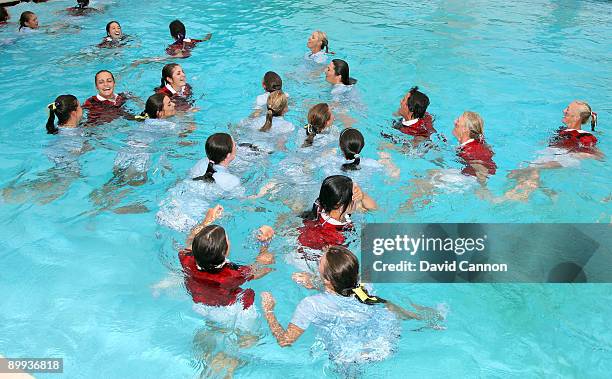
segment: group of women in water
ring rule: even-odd
[[[159,223],[189,234],[184,248],[178,253],[186,287],[201,314],[211,316],[218,307],[234,307],[239,314],[255,313],[255,292],[241,287],[248,281],[262,278],[272,270],[276,258],[268,249],[275,233],[270,226],[261,226],[257,236],[260,243],[259,254],[251,265],[239,265],[230,260],[230,241],[224,228],[216,222],[223,216],[223,207],[214,204],[219,197],[244,195],[245,200],[282,194],[277,198],[303,217],[298,229],[293,264],[302,270],[293,275],[294,282],[319,292],[302,300],[296,308],[290,323],[285,328],[276,317],[274,296],[268,292],[261,293],[261,305],[270,329],[280,346],[292,345],[311,324],[321,331],[335,330],[324,343],[334,362],[359,363],[383,359],[393,352],[399,335],[398,320],[407,319],[425,320],[435,327],[442,316],[438,311],[415,304],[408,310],[372,294],[372,287],[360,281],[358,258],[347,248],[346,233],[354,229],[351,214],[376,210],[379,206],[360,183],[377,171],[399,178],[400,172],[386,151],[381,151],[377,160],[364,157],[365,137],[356,127],[337,128],[334,124],[337,115],[344,112],[341,104],[352,100],[358,82],[350,76],[349,64],[341,59],[330,59],[329,42],[325,32],[315,31],[308,38],[305,59],[315,65],[325,66],[325,78],[332,86],[331,93],[337,103],[317,103],[308,110],[306,126],[298,131],[296,148],[278,166],[284,182],[272,179],[247,198],[238,172],[232,169],[239,160],[248,164],[263,164],[275,151],[286,151],[285,142],[295,134],[295,126],[283,117],[288,112],[289,96],[283,90],[283,82],[279,73],[268,71],[261,80],[264,93],[255,99],[252,115],[238,124],[234,133],[215,133],[206,138],[204,158],[194,166],[185,181],[169,192],[169,198],[161,204],[157,217]],[[171,118],[179,112],[189,112],[194,106],[193,91],[180,64],[170,63],[163,66],[159,85],[147,99],[142,112],[136,115],[125,105],[136,96],[130,93],[115,93],[116,83],[112,72],[103,69],[93,76],[97,93],[81,103],[74,95],[59,95],[48,107],[47,132],[61,138],[64,133],[84,126],[97,126],[121,118],[142,122],[139,127],[161,133],[178,131]],[[562,127],[552,136],[549,149],[527,166],[510,172],[517,186],[500,197],[488,196],[489,201],[524,200],[538,188],[539,170],[574,165],[582,158],[601,158],[594,132],[598,116],[585,101],[572,101],[563,112]],[[486,188],[487,179],[498,172],[493,150],[486,141],[484,120],[477,112],[466,111],[455,120],[452,132],[458,143],[456,154],[462,168],[431,170],[425,179],[413,180],[415,187],[408,200],[409,204],[437,191]],[[430,98],[415,85],[400,100],[398,112],[400,118],[381,134],[393,149],[430,144],[437,133],[433,116],[428,111]],[[116,157],[114,170],[123,172],[133,185],[146,180],[147,156],[134,143]],[[190,57],[198,44],[211,38],[211,33],[200,39],[187,38],[185,24],[176,19],[168,27],[174,41],[166,50],[167,56],[149,59],[155,61]],[[119,48],[126,40],[118,21],[110,21],[106,27],[106,35],[98,47]],[[23,12],[19,22],[20,31],[38,29],[38,19],[33,12]],[[299,199],[294,196],[296,186],[315,188],[311,199]],[[190,191],[207,198],[196,206],[181,197]],[[73,14],[85,14],[89,1],[78,1]],[[314,172],[325,172],[325,178],[320,186],[312,180]],[[198,217],[204,212],[207,216],[200,223]],[[82,122],[85,109],[88,123]],[[297,157],[300,165],[290,163]]]

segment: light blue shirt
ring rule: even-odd
[[[345,297],[328,292],[324,292],[307,297],[300,302],[296,309],[290,323],[305,331],[312,323],[317,331],[317,338],[321,340],[333,360],[345,362],[360,362],[384,359],[394,351],[400,336],[401,328],[400,322],[396,316],[386,308],[384,304],[369,305],[361,303],[354,297]]]

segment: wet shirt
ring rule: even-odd
[[[125,169],[130,168],[138,172],[146,172],[149,168],[152,149],[152,145],[157,139],[172,135],[177,132],[178,126],[173,122],[161,119],[146,119],[143,123],[136,128],[130,131],[126,145],[123,149],[120,150],[115,159],[115,167],[119,169]]]
[[[571,152],[592,152],[597,142],[597,138],[591,133],[587,131],[575,129],[559,129],[556,134],[552,139],[550,143],[551,147],[563,148]]]
[[[87,99],[83,104],[83,108],[88,110],[88,123],[96,125],[110,122],[117,118],[128,115],[124,108],[128,95],[124,93],[116,94],[113,99],[106,99],[98,94]]]
[[[240,179],[236,176],[230,173],[227,167],[215,164],[214,163],[213,168],[216,172],[212,175],[215,184],[225,191],[230,191],[234,189],[240,185]],[[208,167],[209,159],[202,159],[191,169],[190,175],[193,179],[204,176]]]
[[[302,227],[297,229],[299,233],[298,240],[299,244],[303,247],[316,250],[320,250],[329,245],[343,245],[346,240],[345,231],[349,231],[353,229],[353,224],[349,215],[345,215],[344,220],[340,221],[336,220],[330,216],[316,203],[314,205],[317,211],[317,218],[313,220],[305,219]],[[301,253],[305,254],[304,258],[308,260],[318,260],[319,256],[311,257],[308,250],[301,249]]]
[[[375,177],[385,174],[385,168],[379,161],[365,157],[361,157],[357,170],[345,170],[341,167],[345,164],[349,164],[353,162],[353,160],[347,160],[337,154],[329,155],[317,158],[316,163],[321,168],[324,175],[322,176],[327,177],[333,175],[342,175],[350,177],[355,182],[359,184],[364,189],[371,189],[371,183]]]
[[[433,126],[433,118],[430,114],[426,112],[423,118],[410,120],[401,119],[397,121],[394,125],[396,129],[405,134],[417,137],[423,137],[427,138],[431,136],[431,134],[436,133],[436,131]]]
[[[84,131],[80,128],[71,128],[59,127],[59,131],[57,135],[55,135],[52,141],[46,150],[47,157],[58,167],[62,167],[68,169],[79,169],[78,160],[82,153],[85,141]]]
[[[311,61],[318,64],[323,64],[327,62],[327,54],[322,50],[316,53],[308,52],[307,52],[304,57],[305,60]]]
[[[478,164],[484,166],[487,170],[488,175],[495,175],[497,167],[492,158],[493,156],[493,152],[489,146],[483,141],[479,141],[474,139],[470,139],[462,144],[459,148],[457,154],[460,159],[465,166],[462,170],[462,174],[470,176],[477,176],[476,170],[473,165]]]
[[[295,127],[291,122],[287,121],[281,116],[277,116],[272,118],[272,127],[266,132],[261,133],[274,134],[288,134],[294,131]],[[250,120],[245,121],[241,124],[249,129],[258,131],[264,125],[266,120],[266,115]]]
[[[187,232],[193,228],[214,202],[221,198],[236,198],[243,197],[245,193],[245,188],[241,186],[240,179],[226,168],[219,165],[212,166],[216,171],[213,175],[214,183],[202,180],[193,180],[204,175],[208,165],[208,159],[202,159],[192,168],[187,179],[180,182],[168,191],[168,195],[160,204],[156,217],[158,223],[178,231]]]
[[[196,47],[198,43],[203,42],[203,40],[185,38],[181,40],[177,40],[166,48],[166,53],[171,56],[175,56],[182,52],[183,58],[189,57],[191,54],[191,50]]]
[[[227,262],[217,272],[211,273],[198,269],[195,259],[190,249],[186,249],[179,252],[179,259],[185,274],[185,284],[188,291],[191,295],[194,302],[212,306],[229,306],[239,301],[243,304],[243,309],[247,309],[253,305],[255,292],[251,289],[244,290],[239,287],[246,282],[253,279],[253,274],[250,267]]]
[[[156,93],[162,93],[170,97],[174,103],[175,101],[176,109],[182,111],[188,110],[193,104],[192,94],[193,96],[192,88],[188,83],[177,92],[170,84],[167,84],[163,87],[159,87],[156,89]]]
[[[299,303],[290,322],[302,330],[314,326],[317,333],[317,339],[323,343],[332,360],[346,363],[374,361],[385,359],[396,350],[401,331],[401,326],[397,317],[386,308],[383,304],[369,305],[361,303],[354,296],[344,297],[334,293],[326,292],[306,297]],[[371,287],[366,286],[367,290],[371,293]]]

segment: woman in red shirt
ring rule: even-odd
[[[88,125],[98,125],[110,122],[119,117],[134,116],[125,110],[125,104],[130,95],[126,93],[115,94],[115,87],[116,83],[113,75],[110,71],[102,70],[95,74],[95,84],[98,94],[91,97],[86,100],[83,105],[84,109],[88,110]]]
[[[458,161],[463,165],[461,169],[450,168],[439,170],[429,170],[426,179],[413,179],[412,183],[415,188],[403,208],[411,210],[418,199],[425,206],[430,200],[426,198],[439,191],[450,192],[462,192],[479,184],[486,194],[486,183],[489,177],[496,173],[497,167],[493,159],[493,149],[485,142],[484,131],[484,121],[478,113],[467,111],[455,120],[452,133],[460,144],[456,151]]]
[[[155,93],[162,93],[168,96],[177,105],[177,110],[186,111],[193,105],[192,92],[192,88],[186,81],[186,76],[180,65],[175,63],[171,63],[164,66],[162,70],[160,87],[155,89]]]
[[[230,243],[224,228],[218,225],[211,225],[215,220],[220,217],[223,209],[220,205],[208,210],[206,217],[202,223],[194,227],[186,242],[186,249],[179,251],[179,259],[185,275],[185,285],[194,302],[207,306],[219,307],[240,303],[243,310],[249,309],[253,305],[255,293],[252,289],[243,290],[240,286],[246,282],[254,279],[258,279],[269,273],[272,269],[266,266],[274,262],[274,256],[267,250],[274,233],[273,229],[268,226],[261,226],[258,239],[262,242],[259,253],[254,263],[250,265],[239,265],[229,261]]]
[[[301,259],[317,261],[321,255],[321,251],[325,246],[345,244],[346,238],[344,232],[352,230],[353,226],[350,216],[355,210],[375,210],[377,206],[376,202],[361,190],[361,188],[348,177],[343,175],[332,175],[323,181],[318,198],[314,203],[312,209],[304,214],[303,226],[298,229],[299,233],[298,240],[300,246],[298,250]]]
[[[579,167],[581,159],[603,159],[603,153],[596,146],[598,139],[593,135],[597,122],[597,113],[593,112],[590,105],[583,101],[575,100],[564,109],[561,121],[564,125],[556,131],[549,143],[549,147],[534,161],[530,163],[529,167],[517,169],[510,172],[509,178],[515,179],[517,183],[515,187],[505,193],[505,199],[520,201],[527,201],[530,195],[540,187],[540,169],[555,169],[565,167]],[[582,127],[590,123],[591,131],[583,130]]]

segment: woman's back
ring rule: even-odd
[[[381,360],[385,358],[393,352],[400,336],[401,328],[399,320],[382,304],[371,305],[363,304],[353,297],[346,297],[326,292],[307,297],[300,302],[293,316],[291,323],[304,330],[312,323],[317,330],[317,338],[323,342],[332,360],[339,362],[361,362]]]

